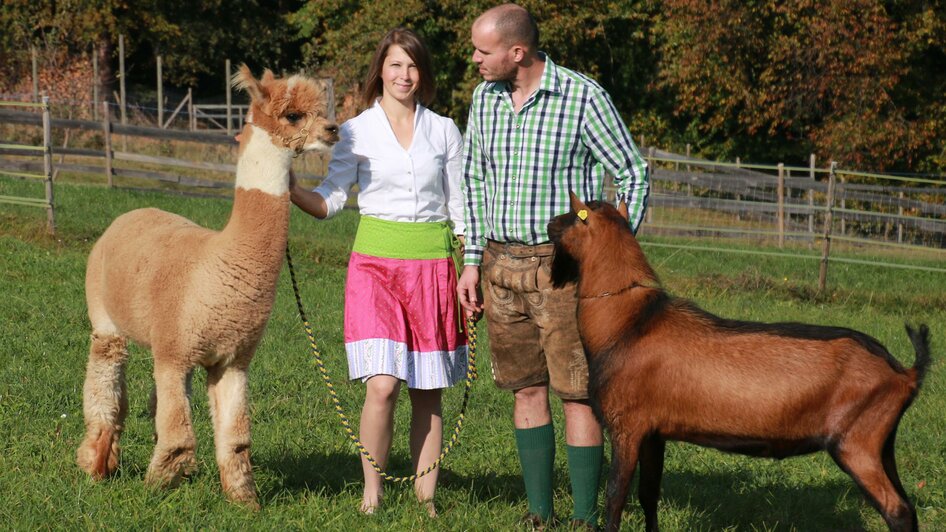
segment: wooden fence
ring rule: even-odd
[[[662,237],[647,245],[784,255],[821,260],[823,270],[829,261],[873,264],[946,273],[946,182],[838,170],[832,163],[823,168],[780,165],[755,165],[701,160],[650,148],[645,151],[651,170],[651,195],[642,233]],[[54,171],[105,175],[110,186],[118,179],[147,179],[188,187],[231,188],[235,165],[113,150],[114,135],[214,145],[235,146],[234,138],[216,133],[126,125],[110,120],[92,121],[51,118],[51,127],[101,132],[105,149],[51,147],[47,153],[82,160],[58,163]],[[0,146],[0,173],[22,173],[43,171],[34,147],[7,144]],[[0,123],[42,125],[40,114],[0,109]],[[218,180],[185,175],[209,172],[228,174]],[[320,174],[298,173],[303,179],[320,180]],[[923,264],[900,259],[920,254]],[[605,189],[613,195],[613,186]]]
[[[10,196],[0,195],[0,203],[14,204],[45,208],[47,212],[47,231],[51,234],[55,234],[55,215],[52,170],[51,121],[48,97],[44,96],[39,104],[16,102],[6,102],[0,101],[0,111],[10,107],[32,107],[41,109],[41,115],[25,113],[35,117],[43,131],[43,140],[41,146],[31,146],[7,144],[0,142],[0,153],[6,150],[16,150],[32,156],[42,157],[42,167],[38,168],[33,167],[16,171],[7,169],[0,164],[0,174],[25,179],[38,179],[43,181],[44,185],[45,197],[41,199],[32,197]]]
[[[642,230],[644,234],[665,237],[663,246],[693,248],[697,238],[701,249],[783,255],[819,259],[822,265],[820,288],[824,287],[825,270],[829,261],[882,265],[946,273],[946,181],[902,177],[840,170],[832,162],[825,167],[796,167],[784,165],[752,165],[701,160],[649,148],[646,152],[651,172],[651,189],[648,208]],[[903,258],[926,260],[921,265]],[[612,195],[615,189],[609,185],[606,189]],[[713,248],[713,241],[724,244]]]

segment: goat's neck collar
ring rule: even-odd
[[[616,290],[608,290],[600,292],[596,294],[588,295],[579,295],[579,299],[598,299],[605,298],[622,294],[636,288],[660,288],[656,283],[648,282],[640,283],[635,281],[628,285]]]

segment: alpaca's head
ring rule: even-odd
[[[302,75],[296,75],[286,78],[276,78],[270,69],[265,70],[261,79],[256,79],[244,63],[234,77],[233,85],[248,92],[252,98],[246,122],[266,130],[275,146],[293,151],[297,154],[311,150],[329,148],[338,141],[338,126],[328,118],[326,92],[321,83]]]

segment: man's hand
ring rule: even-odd
[[[482,312],[482,297],[479,288],[480,278],[478,266],[466,265],[464,268],[457,284],[457,292],[459,301],[466,311],[466,316],[478,319]]]

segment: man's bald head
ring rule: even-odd
[[[539,31],[535,20],[525,8],[515,4],[507,3],[492,8],[486,11],[475,20],[474,25],[495,30],[506,46],[519,45],[529,49],[533,53],[538,50],[539,42]]]

